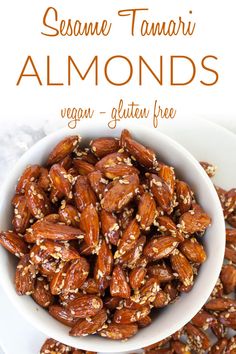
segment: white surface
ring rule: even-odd
[[[197,122],[189,124],[185,123],[184,129],[181,123],[171,125],[172,129],[168,128],[168,134],[173,137],[187,147],[199,159],[204,159],[215,163],[222,168],[218,171],[217,183],[227,188],[229,188],[235,185],[235,171],[232,171],[232,166],[236,165],[235,157],[230,153],[236,149],[236,140],[234,135],[229,133],[225,130],[220,128],[205,121]],[[32,354],[36,353],[40,343],[44,337],[30,327],[30,333],[26,340],[25,333],[29,333],[27,329],[28,325],[22,330],[24,320],[16,313],[11,304],[7,305],[8,301],[4,295],[1,295],[2,298],[0,304],[1,312],[6,320],[9,320],[11,331],[9,334],[9,325],[5,322],[0,321],[0,326],[3,327],[0,332],[1,343],[7,354],[14,354],[17,346],[22,351],[17,350],[21,354]],[[12,342],[11,339],[16,330],[18,340],[17,343]],[[9,306],[14,314],[11,318],[8,312]],[[225,142],[220,145],[221,149],[219,151],[219,142]],[[33,337],[34,347],[31,346]],[[24,336],[20,335],[21,329]],[[13,327],[12,323],[16,324]]]

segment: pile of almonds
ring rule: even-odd
[[[130,338],[137,333],[138,329],[147,326],[151,321],[150,313],[166,306],[175,300],[181,292],[187,292],[191,290],[200,265],[206,260],[206,254],[200,241],[211,221],[198,203],[190,186],[184,181],[177,179],[174,168],[160,161],[154,151],[135,141],[128,131],[124,130],[119,138],[100,138],[93,140],[88,148],[81,147],[80,139],[77,135],[65,138],[50,153],[45,166],[33,165],[26,168],[18,182],[12,203],[14,208],[13,229],[0,233],[0,243],[9,251],[20,258],[16,271],[15,280],[16,291],[20,295],[29,295],[41,306],[48,310],[50,315],[69,327],[71,336],[84,336],[96,333],[101,336],[121,340]],[[222,193],[222,202],[227,208],[227,219],[232,215],[232,203]],[[229,247],[229,255],[235,251]]]
[[[222,354],[236,354],[236,302],[235,298],[236,286],[236,224],[235,220],[236,210],[236,189],[231,189],[230,191],[226,191],[221,188],[216,187],[219,197],[221,201],[226,221],[226,244],[225,259],[220,276],[210,297],[205,305],[200,311],[187,325],[171,336],[159,342],[144,348],[144,354],[182,354],[199,353]],[[214,176],[215,170],[214,166],[205,162],[200,162],[210,177]],[[76,352],[69,347],[69,353],[74,354],[76,353],[81,354],[85,352],[81,351]],[[66,351],[58,350],[54,351],[58,354],[66,353]],[[40,354],[46,354],[43,346]],[[48,350],[50,354],[55,352]],[[228,223],[232,228],[227,227]]]

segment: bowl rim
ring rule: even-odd
[[[192,163],[197,169],[212,195],[215,200],[215,211],[217,211],[218,217],[217,222],[219,229],[221,229],[221,239],[222,246],[225,242],[225,226],[222,208],[218,197],[212,182],[193,155],[184,147],[173,139],[156,129],[155,134],[160,136],[166,141],[168,145],[173,146],[180,151],[181,155]],[[27,160],[29,160],[39,147],[44,145],[49,139],[58,137],[59,141],[64,137],[71,135],[76,135],[80,134],[80,129],[86,128],[85,122],[80,122],[80,125],[76,128],[72,130],[68,128],[61,128],[52,133],[47,135],[38,141],[25,152],[19,159],[15,165],[11,170],[10,173],[15,174],[25,168]],[[217,281],[224,258],[224,247],[222,247],[221,256],[219,257],[211,279],[208,279],[208,292],[204,291],[205,296],[201,296],[201,302],[199,301],[198,305],[194,304],[194,309],[189,316],[189,314],[183,314],[183,318],[178,320],[178,324],[174,323],[171,324],[171,334],[168,328],[166,331],[166,337],[180,329],[184,325],[191,320],[193,312],[196,314],[207,300]],[[52,337],[61,342],[61,338],[57,335],[57,331],[52,328],[50,333],[35,319],[36,317],[34,313],[25,312],[19,305],[17,292],[14,294],[4,280],[4,276],[0,278],[0,283],[4,291],[10,299],[10,300],[17,310],[29,323],[49,337]],[[113,130],[118,136],[122,129],[129,129],[134,134],[148,134],[151,130],[153,133],[153,128],[149,127],[145,127],[138,123],[120,122],[117,128]],[[111,341],[115,344],[122,344],[120,350],[118,345],[108,349],[112,353],[117,353],[121,351],[140,350],[140,342],[138,345],[134,344],[130,345],[128,340],[125,344],[118,341]],[[90,129],[91,135],[96,128],[100,129],[103,136],[111,136],[115,134],[108,127],[104,127],[101,122],[97,121]],[[89,336],[84,338],[88,338],[86,345],[78,343],[81,349],[98,351],[103,349],[101,344],[89,344]],[[5,179],[0,190],[1,196],[12,183]],[[141,342],[142,347],[149,345],[155,342],[155,339],[151,340],[143,339],[142,344]],[[0,210],[1,212],[3,202],[1,197],[0,202]],[[109,340],[104,339],[104,344]],[[66,341],[63,339],[66,345]]]

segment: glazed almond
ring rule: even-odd
[[[86,176],[78,176],[78,177],[75,184],[75,194],[74,192],[75,203],[79,212],[82,212],[87,206],[91,204],[95,205],[97,200],[94,192],[90,185]]]
[[[156,237],[152,239],[152,240],[148,242],[144,249],[144,254],[152,260],[159,260],[165,257],[167,257],[175,250],[178,245],[179,244],[177,240],[171,236],[162,236],[160,237]]]
[[[117,151],[119,150],[119,140],[114,138],[106,137],[102,138],[99,138],[92,140],[90,144],[92,152],[98,157],[101,158],[107,155]]]
[[[99,237],[99,218],[96,209],[93,204],[89,204],[91,205],[86,206],[84,210],[82,211],[80,219],[80,226],[82,230],[83,230],[85,234],[84,236],[84,240],[88,246],[94,248],[98,245]]]
[[[124,272],[120,266],[116,266],[113,271],[111,280],[110,285],[110,292],[112,296],[124,298],[129,298],[130,296],[131,290],[126,278],[126,276]]]
[[[102,208],[109,212],[116,212],[122,210],[134,197],[136,188],[138,187],[139,183],[139,179],[137,175],[138,174],[136,174],[129,176],[125,176],[125,177],[116,181],[114,185],[106,192],[102,201],[101,202]]]
[[[80,137],[78,136],[70,136],[65,138],[56,145],[49,155],[47,162],[48,165],[51,165],[57,163],[62,160],[68,155],[74,151],[80,141]]]
[[[22,236],[21,238],[17,233],[10,231],[0,232],[0,244],[4,247],[11,253],[18,257],[22,257],[24,255],[29,252],[28,246],[25,242]]]

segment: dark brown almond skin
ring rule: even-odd
[[[30,258],[28,254],[22,257],[17,266],[15,276],[15,285],[16,291],[18,295],[30,295],[33,293],[34,289],[34,285],[36,277],[36,271],[35,266],[30,263]]]
[[[189,354],[191,353],[188,345],[179,340],[175,341],[171,341],[171,347],[174,351],[175,354]]]
[[[212,347],[209,352],[209,354],[224,354],[226,349],[228,345],[228,340],[225,338],[221,338],[223,339],[219,339]]]
[[[202,309],[191,319],[192,324],[198,327],[206,329],[206,328],[211,327],[216,324],[217,324],[217,318],[212,314]]]
[[[130,272],[129,277],[130,287],[131,285],[132,289],[137,290],[141,287],[145,278],[147,271],[147,269],[142,267],[136,267],[138,268],[135,268]]]
[[[173,270],[178,273],[178,276],[181,282],[186,286],[191,286],[193,283],[193,269],[191,265],[187,259],[180,251],[176,250],[172,253],[170,257],[171,265]]]
[[[122,153],[116,152],[117,153],[112,153],[107,155],[97,162],[95,166],[98,170],[103,171],[103,169],[110,166],[114,166],[118,164],[125,163],[128,161],[130,162],[129,156],[127,153],[123,152]]]
[[[48,338],[44,343],[40,351],[40,354],[50,354],[54,353],[59,354],[64,354],[68,353],[68,349],[70,351],[73,349],[70,347],[66,346],[66,345],[55,340],[51,338]],[[73,354],[84,354],[80,351],[76,353],[73,352]]]
[[[146,147],[133,139],[126,135],[125,138],[123,135],[124,141],[124,147],[130,154],[132,156],[142,165],[148,168],[154,167],[156,163],[157,164],[155,152],[152,150]]]
[[[225,218],[227,219],[231,213],[232,214],[235,211],[236,207],[236,188],[232,188],[232,189],[226,192],[225,197],[225,201],[223,205],[223,209]]]
[[[138,213],[136,216],[136,218],[139,223],[142,230],[149,230],[155,219],[156,215],[156,204],[154,200],[151,195],[147,192],[145,192],[141,197],[138,204]]]
[[[149,315],[150,311],[150,306],[147,305],[145,306],[140,307],[140,309],[132,309],[124,308],[116,310],[116,311],[114,314],[113,320],[115,323],[124,324],[128,324],[137,322],[140,319],[144,318]]]
[[[38,183],[39,187],[43,189],[46,192],[50,191],[51,187],[51,181],[49,177],[49,172],[47,168],[41,167],[40,170],[40,174],[38,179]]]
[[[125,129],[123,129],[121,133],[120,140],[120,147],[124,147],[125,146],[125,142],[126,138],[131,138],[132,140],[131,132],[130,134],[129,130]]]
[[[94,277],[96,281],[100,281],[100,278],[106,277],[110,275],[113,267],[113,255],[111,250],[109,246],[106,242],[107,241],[103,240],[99,249],[95,265],[94,272]]]
[[[190,323],[188,323],[185,327],[188,337],[193,345],[195,346],[195,345],[199,348],[198,346],[201,345],[201,349],[206,351],[207,350],[210,348],[211,344],[211,343],[207,335],[201,330],[195,326]]]
[[[133,199],[135,195],[135,191],[138,187],[139,183],[139,178],[137,174],[127,176],[117,181],[115,181],[114,185],[104,194],[104,198],[101,202],[102,206],[102,208],[109,212],[115,212],[120,211]]]
[[[222,282],[224,288],[224,292],[225,294],[229,294],[235,290],[236,286],[236,268],[234,265],[228,264],[223,266],[221,271],[220,278]]]
[[[236,328],[236,311],[234,308],[234,311],[225,311],[220,313],[219,315],[219,319],[222,324],[227,327],[229,327],[235,330]]]
[[[120,257],[116,259],[116,263],[120,264],[124,267],[127,267],[131,269],[139,265],[142,266],[142,256],[143,248],[146,242],[146,237],[144,236],[140,236],[136,242],[134,246],[131,250]],[[146,260],[145,265],[146,267],[147,262]]]
[[[150,316],[147,316],[137,321],[137,323],[139,328],[144,328],[151,324],[152,320]]]
[[[47,165],[51,165],[57,163],[62,160],[68,155],[73,152],[76,148],[80,140],[80,137],[78,136],[69,136],[60,141],[54,148],[49,155],[47,162]]]
[[[169,214],[172,211],[173,207],[172,205],[173,197],[168,185],[164,180],[155,174],[154,175],[153,173],[148,175],[148,178],[150,186],[151,191],[156,202],[158,206],[160,206],[163,210],[165,212]]]
[[[205,309],[213,311],[225,311],[232,307],[236,307],[236,300],[235,300],[228,298],[212,298],[208,303],[204,305]]]
[[[226,242],[231,244],[236,245],[236,229],[232,229],[226,228]]]
[[[236,228],[236,209],[229,215],[228,216],[226,220],[229,225],[234,228]]]
[[[90,294],[99,295],[100,293],[99,286],[95,279],[93,278],[88,278],[82,285],[80,289],[81,289],[82,292],[86,294]]]
[[[68,310],[70,310],[74,317],[81,318],[92,317],[94,316],[102,309],[103,305],[102,299],[95,295],[82,295],[68,304]]]
[[[178,181],[180,180],[176,181],[176,197],[178,204],[178,208],[180,212],[181,215],[189,211],[191,207],[192,203],[192,195],[191,190],[188,184],[183,181]]]
[[[16,189],[16,193],[20,194],[24,194],[26,185],[29,182],[37,181],[35,180],[39,177],[41,169],[39,165],[31,165],[27,167],[22,174],[17,184]]]
[[[74,317],[71,313],[71,311],[66,308],[61,307],[63,306],[57,305],[51,305],[49,308],[49,314],[53,317],[58,321],[69,327],[73,327],[78,320],[78,319]]]
[[[95,171],[95,167],[93,165],[86,161],[84,161],[81,159],[74,159],[73,162],[74,166],[80,175],[87,175],[92,172]]]
[[[112,324],[108,324],[107,328],[104,329],[97,333],[100,335],[100,336],[115,340],[118,340],[127,339],[133,336],[137,333],[138,329],[138,326],[135,324],[126,324],[126,325],[111,323]]]
[[[117,244],[120,236],[118,220],[115,214],[107,212],[106,210],[102,209],[100,213],[101,228],[103,236],[112,244],[114,245],[118,245]]]
[[[87,319],[88,318],[83,319],[79,319],[75,325],[73,327],[69,333],[72,336],[85,336],[96,333],[97,331],[101,330],[103,326],[107,319],[107,313],[105,309],[101,309],[96,315],[91,318]]]
[[[163,235],[170,235],[174,237],[180,242],[184,241],[184,238],[180,231],[178,230],[176,225],[171,218],[165,215],[161,215],[157,217],[158,229]]]
[[[104,178],[104,176],[101,171],[97,170],[95,170],[87,175],[88,180],[93,190],[99,198],[100,199],[102,199],[106,185],[110,182]]]
[[[163,263],[164,264],[160,264],[152,265],[148,266],[147,271],[149,276],[152,276],[157,278],[160,283],[164,283],[169,282],[174,279],[173,272],[170,267]]]
[[[166,306],[170,301],[170,299],[168,295],[165,291],[161,290],[157,293],[157,294],[153,303],[154,307],[158,308],[162,308]]]
[[[152,260],[159,260],[170,255],[178,245],[179,244],[177,240],[171,236],[162,236],[160,237],[154,238],[148,242],[146,246],[144,248],[143,254]]]
[[[140,235],[140,229],[136,219],[133,219],[129,224],[126,229],[123,233],[119,241],[118,245],[117,250],[114,256],[115,259],[118,258],[126,253],[131,250],[134,246],[136,242]]]
[[[132,166],[125,164],[119,164],[119,165],[104,167],[102,170],[103,173],[105,177],[109,179],[113,179],[125,176],[134,174],[138,174],[140,173],[138,169],[133,166]]]
[[[190,238],[192,239],[187,239],[180,244],[180,249],[183,254],[187,257],[189,261],[196,263],[201,263],[205,262],[206,258],[207,258],[206,255],[205,251],[203,247],[195,238]]]
[[[160,169],[158,173],[159,177],[163,179],[169,187],[171,194],[173,194],[175,189],[175,178],[176,180],[174,168],[163,164],[160,164]]]
[[[234,263],[236,263],[236,251],[235,249],[230,247],[230,244],[228,248],[226,245],[225,252],[225,258],[230,261]]]
[[[12,224],[15,232],[16,231],[18,233],[24,234],[26,230],[29,226],[30,222],[30,220],[32,216],[28,207],[27,202],[25,196],[19,196],[18,200],[15,205],[14,211],[14,215],[12,220]]]
[[[57,241],[67,241],[75,239],[80,239],[84,237],[84,233],[78,228],[62,224],[54,223],[43,220],[42,221],[40,220],[33,225],[32,224],[31,229],[25,236],[25,240],[30,243],[36,242],[36,240],[43,239],[45,239]]]
[[[86,206],[84,210],[82,211],[80,219],[80,226],[82,230],[83,230],[85,234],[84,236],[84,240],[88,246],[94,248],[98,245],[99,237],[99,218],[96,209],[93,204],[89,204],[91,205]]]
[[[81,212],[82,212],[87,206],[91,204],[95,205],[97,201],[96,195],[95,194],[88,181],[88,178],[85,176],[78,176],[75,185],[75,193],[74,197],[76,206],[80,213]]]
[[[72,183],[73,177],[69,174],[67,172],[60,164],[54,164],[50,169],[49,173],[50,179],[54,188],[60,193],[60,195],[64,196],[70,199],[70,195],[72,187]]]
[[[99,138],[92,140],[90,144],[91,148],[91,150],[97,157],[101,158],[107,155],[115,152],[119,150],[119,139],[117,139],[109,137],[105,137],[103,138]]]
[[[114,297],[110,296],[104,299],[104,305],[107,309],[111,310],[115,310],[119,305],[120,301],[124,301],[120,298],[118,297]]]
[[[4,232],[0,232],[0,244],[5,248],[11,253],[18,257],[21,257],[29,252],[28,246],[24,240],[22,236],[21,238],[17,233],[10,231],[6,231]]]
[[[69,226],[72,226],[78,228],[79,226],[79,221],[80,219],[78,210],[73,206],[69,204],[66,205],[60,208],[58,212],[61,223],[62,222]]]
[[[45,240],[41,242],[40,246],[47,250],[47,251],[50,255],[56,259],[61,259],[61,260],[66,262],[77,259],[80,259],[80,255],[78,251],[70,245],[53,241],[49,240]]]
[[[210,217],[205,213],[199,205],[195,204],[194,203],[192,210],[190,210],[182,215],[181,216],[179,220],[179,222],[182,226],[183,228],[183,232],[192,234],[197,232],[201,232],[203,231],[210,225],[211,221]]]
[[[49,200],[46,194],[43,190],[43,189],[38,186],[35,182],[28,182],[25,187],[25,194],[27,205],[31,213],[36,219],[40,219],[50,213],[50,209]]]
[[[38,277],[40,278],[37,278],[34,286],[34,290],[32,296],[35,302],[42,307],[47,308],[53,303],[54,299],[53,295],[51,294],[49,285],[48,281],[44,278],[42,277]]]
[[[110,283],[110,292],[112,296],[116,297],[125,298],[129,298],[130,296],[131,290],[129,285],[126,279],[126,276],[124,272],[121,267],[122,266],[116,266],[113,270],[112,277]]]
[[[82,257],[79,257],[81,258],[71,261],[71,262],[66,272],[65,279],[64,278],[63,294],[72,293],[75,291],[78,291],[87,279],[89,272],[90,265],[86,259]]]

